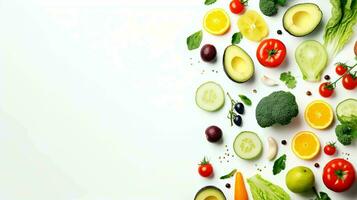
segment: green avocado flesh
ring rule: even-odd
[[[230,45],[225,49],[223,61],[224,70],[227,76],[233,81],[238,83],[242,83],[247,81],[253,76],[254,72],[254,64],[251,58],[243,49],[239,47],[234,45]]]
[[[314,31],[315,29],[321,21],[322,19],[322,12],[319,7],[315,4],[311,3],[304,3],[300,4],[297,4],[289,8],[285,13],[283,17],[283,25],[285,30],[290,34],[297,37],[304,36]]]
[[[195,197],[194,200],[226,200],[226,198],[222,191],[218,188],[214,186],[207,186],[201,189],[197,192]]]

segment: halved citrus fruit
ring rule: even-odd
[[[252,41],[260,42],[258,41],[260,41],[267,36],[269,32],[268,27],[265,21],[261,15],[260,16],[258,12],[252,10],[248,10],[240,17],[237,24],[240,31],[243,35],[246,38]]]
[[[318,137],[313,133],[309,131],[301,131],[295,135],[292,141],[292,150],[296,156],[302,159],[307,160],[313,159],[319,152],[320,150],[320,143]]]
[[[331,107],[327,102],[320,100],[317,100],[313,101],[306,107],[304,117],[305,117],[305,121],[313,128],[318,129],[324,129],[326,128],[332,123],[333,119],[333,111]]]
[[[208,32],[214,35],[221,35],[227,32],[227,31],[230,27],[230,19],[228,15],[224,10],[225,9],[217,8],[209,11],[208,11],[204,17],[203,24],[204,29]]]

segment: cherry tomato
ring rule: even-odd
[[[348,69],[347,68],[344,64],[337,64],[336,68],[335,69],[336,73],[341,76],[345,74],[346,73]]]
[[[350,162],[346,160],[341,158],[337,158],[332,160],[326,164],[324,168],[323,175],[323,181],[327,188],[328,188],[333,191],[338,192],[342,192],[348,190],[353,184],[355,180],[355,171],[353,166]]]
[[[326,155],[334,155],[336,152],[336,148],[335,143],[331,143],[327,144],[324,148],[324,151]]]
[[[199,174],[203,177],[207,177],[211,176],[213,172],[213,168],[212,166],[206,158],[204,158],[199,165],[198,170]]]
[[[345,89],[352,90],[357,86],[357,78],[352,76],[351,74],[346,74],[342,79],[342,84]]]
[[[330,82],[325,82],[321,84],[319,88],[319,92],[321,96],[326,98],[331,96],[332,95],[334,91],[334,87],[332,86]]]
[[[230,3],[230,8],[231,12],[235,14],[239,14],[243,12],[245,8],[244,2],[243,4],[240,0],[232,0]]]
[[[275,39],[264,39],[259,45],[257,49],[256,55],[258,60],[263,66],[271,68],[277,67],[284,61],[286,54],[286,48],[284,44],[279,40]]]

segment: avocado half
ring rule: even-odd
[[[239,83],[243,83],[249,80],[254,74],[254,64],[251,58],[243,49],[238,46],[234,45],[230,45],[225,49],[223,57],[223,64],[224,70],[227,76],[233,81]]]
[[[323,14],[319,6],[313,3],[303,3],[301,4],[297,4],[289,8],[285,13],[283,17],[283,26],[286,31],[290,34],[294,36],[299,37],[307,35],[314,31],[321,21],[322,19]]]
[[[196,194],[194,200],[226,200],[226,198],[223,192],[218,188],[214,186],[208,186],[201,188]]]

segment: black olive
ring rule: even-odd
[[[233,120],[234,124],[238,125],[236,126],[241,126],[242,122],[242,119],[240,115],[236,115]]]
[[[285,140],[283,140],[280,142],[284,145],[288,144],[287,143],[287,141]]]
[[[242,114],[244,113],[244,104],[240,103],[236,103],[234,107],[234,109],[235,109],[237,113]]]

